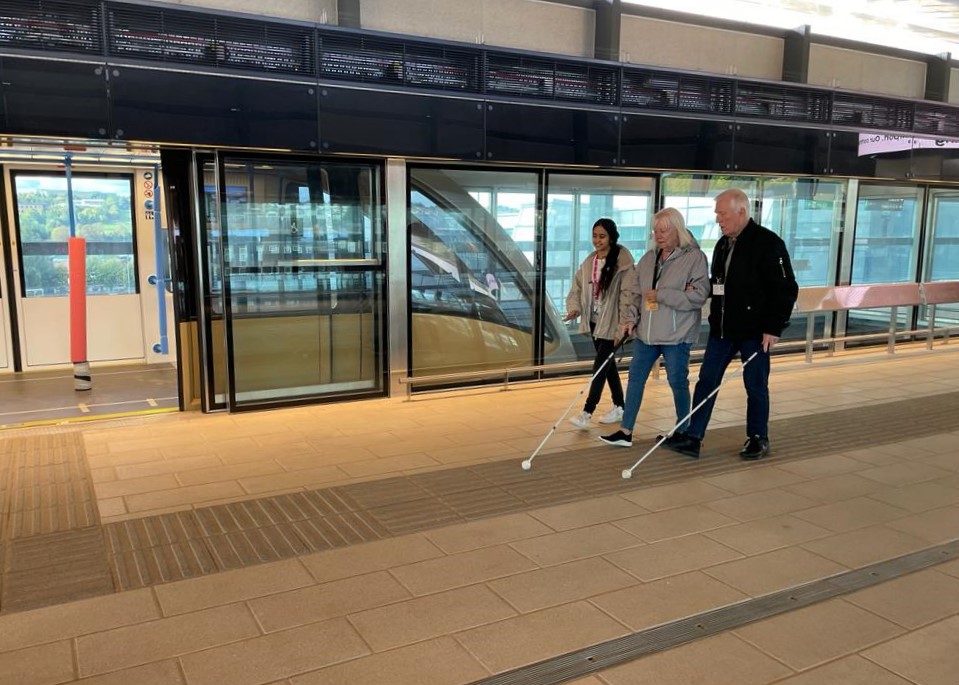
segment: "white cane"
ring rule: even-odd
[[[624,469],[621,474],[623,479],[630,479],[634,470],[667,439],[674,434],[678,427],[690,419],[693,414],[714,396],[731,376],[728,376],[712,391],[667,433],[660,438],[633,466],[628,469]],[[741,369],[745,368],[747,364],[755,358],[758,353],[758,350],[750,355],[748,359],[743,362]]]
[[[554,432],[558,426],[566,416],[573,405],[593,382],[603,371],[610,360],[612,360],[623,343],[629,338],[626,335],[620,342],[616,343],[613,350],[569,404],[540,443],[529,457],[522,462],[522,470],[531,470],[533,460]]]

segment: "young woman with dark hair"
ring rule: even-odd
[[[633,259],[629,250],[619,244],[619,233],[614,220],[603,218],[596,221],[592,229],[593,252],[586,257],[575,274],[566,302],[567,310],[564,322],[580,317],[579,332],[591,334],[596,353],[593,366],[594,375],[614,351],[617,337],[620,284],[623,274],[633,266]],[[587,429],[602,394],[603,386],[609,384],[613,408],[600,418],[600,423],[617,424],[623,415],[624,395],[618,369],[613,357],[591,384],[583,411],[571,418],[570,422],[578,428]]]

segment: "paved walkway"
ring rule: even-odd
[[[153,684],[468,683],[723,607],[749,606],[774,593],[959,540],[959,458],[956,454],[959,355],[943,348],[804,363],[784,357],[773,362],[773,457],[752,465],[737,460],[745,398],[736,378],[724,388],[699,462],[658,450],[627,482],[619,476],[673,420],[666,381],[651,381],[632,450],[603,446],[588,432],[561,425],[528,473],[518,468],[583,384],[574,381],[426,396],[413,401],[381,400],[227,416],[178,415],[4,432],[1,453],[0,673],[12,674],[11,683],[136,683]],[[954,683],[959,667],[954,636],[959,624],[959,560],[945,560],[857,590],[592,673],[577,683]]]

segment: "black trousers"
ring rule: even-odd
[[[587,413],[593,414],[601,398],[604,385],[608,384],[614,406],[624,407],[625,402],[623,388],[614,355],[606,364],[602,372],[594,378],[590,386],[584,409]],[[615,349],[615,341],[599,338],[592,338],[596,353],[593,368],[594,376],[600,367],[613,353]],[[591,322],[590,327],[592,333],[595,327]]]

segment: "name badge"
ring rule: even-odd
[[[715,296],[724,296],[724,284],[718,283],[713,285],[712,294]]]

